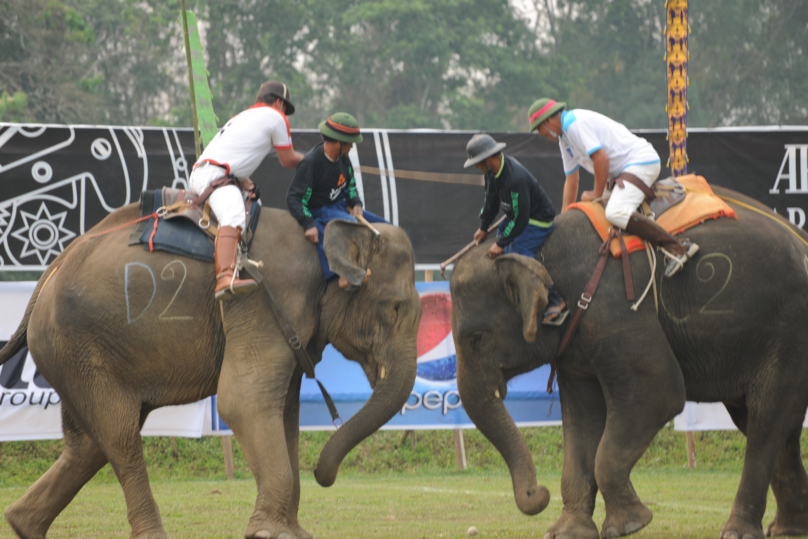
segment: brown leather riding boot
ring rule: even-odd
[[[635,235],[648,242],[653,246],[662,248],[675,257],[670,260],[664,273],[668,278],[681,269],[684,263],[698,251],[698,245],[691,242],[682,242],[666,231],[653,221],[647,218],[638,212],[634,212],[630,217],[625,231],[629,234]]]
[[[215,250],[215,265],[217,281],[215,291],[215,300],[229,300],[234,294],[238,294],[251,292],[257,287],[257,283],[251,279],[239,279],[236,269],[236,260],[241,233],[241,227],[222,226],[219,230],[216,241]]]

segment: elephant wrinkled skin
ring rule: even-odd
[[[123,488],[133,538],[166,538],[159,511],[150,491],[139,432],[150,411],[163,406],[193,402],[218,392],[219,413],[236,435],[257,483],[257,501],[246,531],[246,537],[299,539],[312,537],[297,522],[300,493],[298,458],[300,384],[303,374],[270,309],[266,294],[260,289],[220,305],[212,299],[215,281],[213,265],[162,252],[152,253],[127,245],[131,226],[95,238],[79,237],[52,263],[39,282],[17,333],[0,353],[0,365],[27,342],[41,372],[61,396],[65,449],[57,461],[20,499],[5,510],[6,519],[21,538],[43,538],[54,519],[101,467],[110,462]],[[316,363],[329,342],[348,358],[359,361],[374,391],[365,406],[332,436],[322,452],[314,475],[323,487],[333,484],[341,461],[351,449],[389,420],[405,403],[415,382],[416,342],[421,306],[414,284],[414,261],[410,241],[400,228],[378,224],[379,240],[365,227],[345,220],[328,223],[324,246],[332,266],[349,281],[351,291],[339,289],[336,278],[325,282],[316,252],[288,212],[265,208],[251,248],[251,259],[263,261],[262,276]],[[89,233],[104,231],[137,218],[137,205],[130,205],[110,215]],[[366,267],[373,273],[363,286]]]
[[[561,515],[544,538],[598,538],[598,529],[592,519],[597,491],[603,495],[607,515],[600,530],[603,538],[628,535],[648,525],[653,513],[641,502],[630,481],[631,470],[660,428],[682,410],[686,400],[724,403],[737,427],[748,437],[742,478],[730,516],[720,533],[722,539],[760,539],[769,483],[777,500],[777,513],[766,535],[808,535],[808,478],[801,459],[799,440],[808,402],[808,331],[808,248],[800,240],[808,235],[788,224],[796,236],[768,217],[737,206],[739,220],[719,219],[691,229],[684,233],[701,247],[700,253],[673,278],[662,278],[664,264],[658,262],[659,314],[650,295],[635,313],[626,299],[621,261],[609,259],[598,289],[569,347],[558,360],[558,378],[565,453],[561,484],[564,507]],[[564,329],[540,325],[547,302],[547,284],[552,283],[573,306],[597,265],[599,239],[582,211],[568,211],[556,219],[556,227],[539,254],[544,263],[514,254],[489,260],[486,246],[479,246],[457,265],[451,283],[453,306],[452,327],[457,351],[459,392],[469,417],[504,456],[511,473],[517,506],[531,515],[547,506],[543,487],[537,487],[534,464],[525,442],[502,403],[510,378],[551,362]],[[647,284],[651,270],[643,252],[630,256],[636,289]],[[732,191],[714,190],[771,213],[767,207]]]

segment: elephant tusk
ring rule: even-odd
[[[386,375],[386,371],[384,366],[382,366],[380,370],[380,379],[382,380],[384,379]]]
[[[499,399],[500,398],[500,394],[497,388],[494,393],[495,398]]]

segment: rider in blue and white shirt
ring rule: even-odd
[[[583,109],[565,110],[565,105],[546,98],[535,101],[528,114],[531,131],[537,130],[542,137],[559,143],[566,177],[564,189],[562,212],[577,199],[580,167],[586,170],[595,177],[593,190],[582,192],[581,201],[591,201],[602,197],[609,180],[617,180],[605,209],[606,219],[613,225],[662,248],[671,259],[665,272],[666,276],[673,276],[698,250],[698,245],[679,240],[636,210],[645,199],[645,193],[630,181],[637,179],[649,187],[658,179],[661,167],[659,155],[648,141],[631,133],[625,126],[599,113]]]

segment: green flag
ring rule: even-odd
[[[215,115],[213,110],[211,97],[198,29],[196,17],[192,11],[186,11],[191,61],[198,125],[201,139],[204,146],[208,145],[218,131]]]

